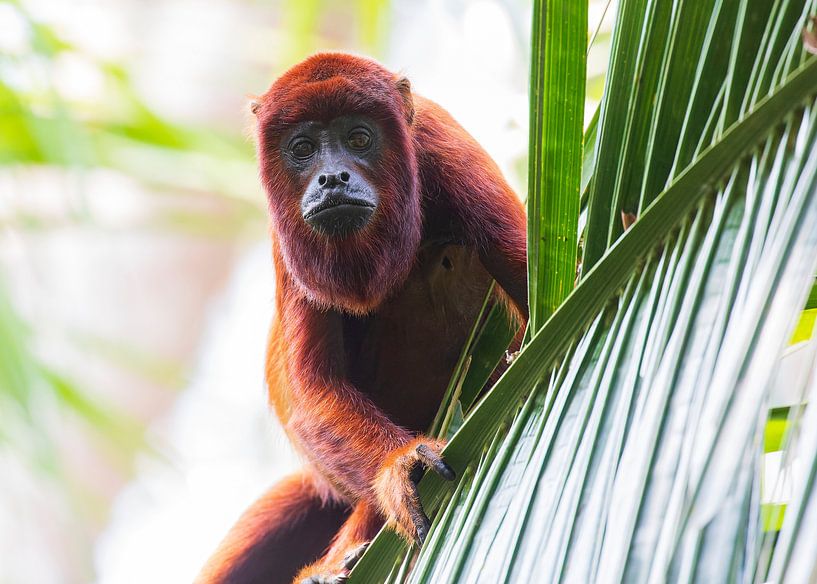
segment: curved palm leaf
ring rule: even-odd
[[[391,532],[382,533],[353,572],[350,582],[516,582],[767,581],[798,581],[817,567],[814,531],[817,495],[817,439],[811,426],[794,422],[787,446],[808,468],[786,510],[779,543],[762,529],[760,460],[774,370],[813,283],[817,255],[817,65],[801,48],[800,31],[815,8],[811,1],[624,0],[620,3],[607,89],[600,112],[595,170],[590,188],[583,281],[534,336],[502,378],[468,416],[446,450],[446,457],[463,475],[454,489],[429,476],[420,485],[425,507],[438,513],[429,538],[416,559]],[[622,235],[620,211],[640,211],[639,220]]]

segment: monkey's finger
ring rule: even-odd
[[[430,529],[430,520],[426,515],[420,503],[416,485],[411,484],[412,494],[407,506],[410,517],[416,531],[416,537],[418,545],[422,546],[427,536]]]
[[[410,509],[410,515],[416,531],[416,538],[419,546],[423,545],[430,530],[430,521],[421,508]]]
[[[421,444],[416,447],[416,451],[420,460],[429,468],[446,480],[451,481],[455,480],[456,474],[454,470],[443,460],[442,456],[424,444]]]
[[[343,566],[346,570],[350,570],[354,567],[365,552],[369,545],[369,541],[357,547],[344,556],[343,562]]]
[[[300,584],[344,584],[348,579],[345,575],[339,574],[323,574],[309,577],[301,580]]]

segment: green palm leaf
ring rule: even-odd
[[[803,51],[799,34],[816,7],[812,1],[623,0],[620,4],[606,90],[598,119],[594,170],[589,189],[583,280],[535,334],[502,378],[468,415],[444,453],[462,477],[454,488],[429,475],[419,486],[425,507],[437,515],[428,540],[417,556],[390,532],[384,530],[355,569],[349,582],[726,582],[805,582],[817,568],[817,426],[812,409],[792,408],[783,447],[805,467],[786,506],[779,538],[765,530],[761,509],[761,457],[775,369],[813,285],[817,259],[817,62]],[[576,168],[567,164],[552,184],[580,184]],[[817,398],[817,383],[805,377],[795,391]],[[638,212],[637,222],[623,233],[620,212]],[[537,1],[535,15],[561,3]]]

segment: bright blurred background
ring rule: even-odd
[[[265,200],[258,183],[246,104],[248,95],[262,93],[277,74],[316,50],[340,50],[369,55],[411,78],[414,89],[444,105],[494,156],[519,194],[524,197],[527,140],[529,0],[0,0],[0,584],[189,582],[237,516],[264,489],[298,464],[266,406],[262,372],[266,330],[273,307],[273,277],[267,242]],[[589,54],[587,122],[601,93],[613,5]],[[591,2],[590,33],[600,25],[606,1]]]

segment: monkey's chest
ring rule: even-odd
[[[462,245],[447,244],[422,246],[414,269],[401,290],[382,306],[376,314],[363,318],[345,317],[344,328],[345,347],[350,374],[355,385],[367,394],[392,420],[411,430],[424,431],[433,419],[464,344],[475,322],[491,281],[475,250]]]

